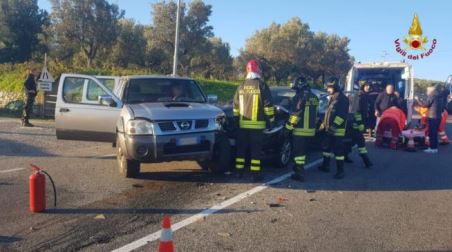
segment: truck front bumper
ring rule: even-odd
[[[208,159],[212,156],[214,143],[215,143],[215,131],[209,131],[211,132],[198,133],[192,133],[172,135],[132,136],[118,133],[119,141],[123,150],[126,150],[125,154],[127,159],[132,160],[137,160],[144,163],[151,162],[158,162],[182,160],[199,160]]]

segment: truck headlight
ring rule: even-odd
[[[152,135],[153,133],[153,125],[151,122],[144,120],[131,120],[127,122],[126,133],[129,135]]]
[[[219,115],[215,118],[215,125],[217,130],[221,130],[226,121],[226,115],[223,113]]]

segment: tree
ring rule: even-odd
[[[138,66],[144,66],[145,60],[145,54],[147,43],[144,34],[146,28],[142,25],[136,24],[134,20],[127,19],[123,19],[118,23],[120,24],[118,37],[110,53],[110,60],[113,65],[124,67],[128,67],[130,64]]]
[[[21,62],[29,60],[33,55],[34,52],[41,48],[38,37],[43,31],[44,26],[48,23],[48,15],[46,11],[39,9],[37,0],[2,0],[0,4],[0,62]]]
[[[341,78],[345,78],[346,73],[351,67],[354,60],[349,54],[348,46],[350,41],[347,37],[340,37],[335,34],[331,35],[324,33],[317,33],[315,36],[315,42],[317,46],[316,54],[313,58],[314,64],[312,67],[312,71],[314,79],[321,78],[322,84],[325,80],[326,76],[337,76]]]
[[[258,31],[248,39],[235,64],[241,70],[248,59],[255,58],[260,59],[263,65],[264,71],[264,77],[277,82],[286,81],[289,77],[302,73],[316,81],[320,76],[337,74],[342,76],[351,66],[351,58],[348,52],[349,39],[323,33],[314,34],[310,29],[308,24],[302,22],[298,17],[290,19],[286,24],[279,24],[273,23],[268,27]]]
[[[208,77],[217,77],[217,74],[224,74],[227,68],[232,69],[232,59],[229,52],[229,46],[220,40],[213,38],[213,27],[208,24],[210,16],[212,12],[212,7],[199,0],[195,0],[190,3],[188,7],[184,4],[181,7],[179,53],[179,73],[186,75],[200,75]],[[161,1],[153,5],[153,12],[152,10],[153,22],[151,27],[147,33],[148,43],[147,65],[155,70],[163,73],[167,73],[171,72],[174,49],[174,43],[176,20],[177,4],[173,1]],[[211,67],[212,60],[220,58],[224,60],[221,66]],[[224,65],[229,63],[229,67]]]
[[[303,72],[306,68],[306,63],[309,59],[311,54],[310,44],[313,38],[313,34],[307,24],[302,23],[299,18],[293,18],[283,25],[273,23],[268,27],[257,32],[246,41],[245,48],[241,53],[241,57],[243,60],[243,64],[251,57],[255,57],[261,59],[264,63],[268,76],[272,79],[278,82],[287,78],[292,72]]]
[[[119,32],[119,26],[118,21],[124,16],[124,11],[119,10],[118,6],[105,0],[86,0],[82,1],[76,0],[51,0],[53,10],[52,15],[53,31],[55,38],[55,42],[57,49],[57,57],[66,59],[78,54],[81,57],[86,60],[87,67],[91,65],[101,51],[110,49],[115,42]]]
[[[210,38],[206,50],[198,55],[193,57],[190,63],[191,68],[193,73],[200,75],[204,78],[210,78],[231,79],[233,76],[233,59],[230,54],[230,48],[229,44],[225,43],[219,38],[215,37]]]

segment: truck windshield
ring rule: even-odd
[[[147,79],[134,79],[130,80],[126,88],[125,103],[129,104],[132,103],[144,103],[167,102],[191,102],[202,103],[206,102],[204,95],[196,82],[192,80],[178,79],[167,79],[149,78]]]

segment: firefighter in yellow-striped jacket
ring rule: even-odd
[[[373,165],[368,156],[368,152],[366,146],[364,135],[365,128],[364,121],[367,120],[368,110],[368,103],[366,100],[367,97],[365,96],[364,92],[361,91],[352,95],[351,98],[349,113],[349,121],[347,131],[351,131],[346,133],[351,137],[351,141],[346,148],[347,152],[345,155],[345,162],[352,163],[353,161],[348,158],[348,154],[352,152],[352,147],[356,144],[358,147],[358,151],[364,163],[365,167],[369,168]]]
[[[260,181],[263,177],[261,173],[261,154],[264,136],[262,130],[273,127],[275,112],[270,91],[268,85],[261,79],[262,69],[260,63],[256,60],[250,60],[246,66],[247,74],[246,80],[239,86],[235,94],[233,104],[233,110],[235,121],[239,127],[236,144],[237,148],[236,167],[239,176],[242,178],[246,162],[247,153],[250,152],[250,168],[254,181]]]
[[[325,83],[325,87],[330,96],[328,106],[323,123],[321,127],[326,131],[327,137],[327,143],[323,153],[323,163],[319,168],[320,171],[326,172],[330,171],[329,167],[331,158],[335,156],[336,160],[337,171],[333,178],[341,179],[345,176],[344,170],[345,148],[344,143],[344,139],[346,131],[347,119],[349,107],[349,102],[347,97],[343,94],[338,78],[332,77]]]
[[[291,114],[285,127],[287,131],[292,132],[292,138],[294,157],[295,165],[292,166],[294,172],[291,177],[293,180],[304,181],[304,166],[306,162],[306,156],[308,148],[308,144],[315,135],[316,131],[316,127],[317,113],[319,105],[319,100],[317,96],[312,93],[306,80],[303,76],[299,76],[292,82],[292,89],[296,90],[296,94],[291,101]]]

